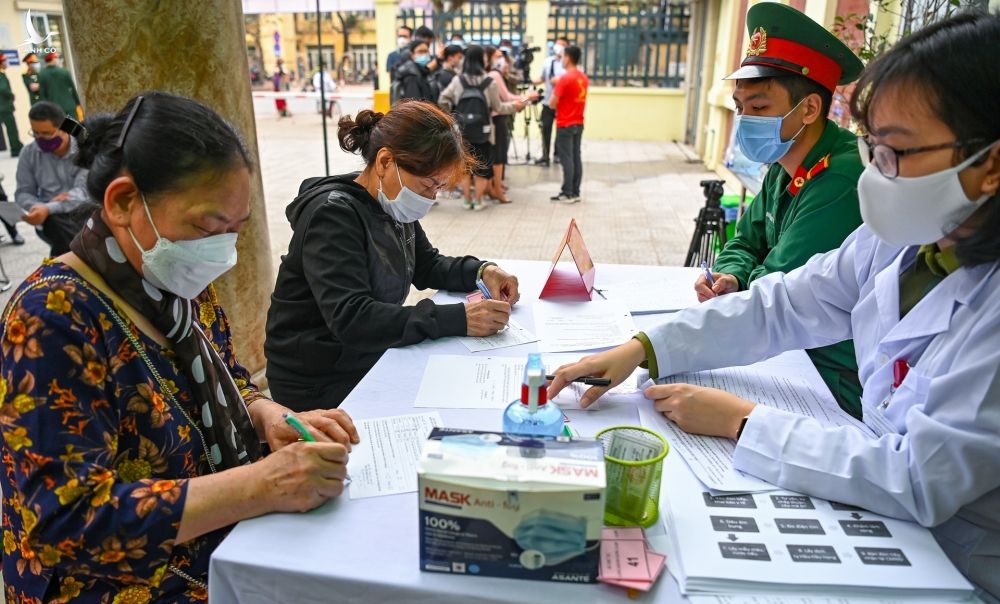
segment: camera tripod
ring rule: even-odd
[[[724,180],[704,180],[698,184],[703,187],[703,193],[705,197],[705,206],[700,209],[698,216],[695,220],[696,225],[684,265],[688,267],[699,267],[702,262],[707,262],[710,267],[715,261],[715,246],[717,241],[720,248],[725,246],[727,241],[725,213],[721,206],[721,198],[724,193]]]
[[[531,145],[531,138],[532,122],[539,122],[538,106],[535,102],[527,106],[523,111],[524,121],[524,135],[526,150],[524,161],[525,165],[532,164]],[[520,159],[518,154],[515,133],[517,124],[516,119],[509,121],[511,145],[513,149],[515,159]]]

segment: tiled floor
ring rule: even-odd
[[[577,220],[595,262],[676,265],[682,264],[697,213],[703,202],[699,180],[716,177],[699,163],[688,163],[686,154],[675,143],[603,141],[584,141],[583,202],[570,206],[551,203],[548,198],[560,189],[561,171],[558,165],[547,168],[523,165],[525,142],[522,135],[514,141],[522,160],[515,159],[513,151],[508,169],[509,196],[515,203],[505,206],[493,205],[481,212],[466,211],[458,199],[443,199],[422,222],[431,241],[445,254],[471,254],[483,258],[549,259],[572,217]],[[257,121],[261,165],[275,272],[292,234],[284,214],[286,205],[293,199],[303,178],[323,174],[323,155],[320,116],[298,111],[293,118],[278,120],[266,106],[260,106]],[[0,257],[15,285],[34,269],[48,249],[23,222],[18,226],[28,244],[20,247],[0,246]],[[338,149],[334,126],[329,126],[331,174],[359,169],[361,160]],[[12,197],[15,187],[16,161],[3,152],[0,165],[4,188]],[[533,156],[539,155],[538,136],[532,135]],[[0,295],[0,304],[5,304],[11,290]],[[523,133],[523,124],[519,119],[516,132]]]

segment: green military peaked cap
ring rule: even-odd
[[[751,7],[747,14],[747,27],[751,37],[741,68],[724,79],[745,79],[798,74],[816,82],[832,92],[838,85],[847,84],[857,79],[865,66],[860,59],[838,38],[803,13],[789,6],[774,2],[762,2]]]

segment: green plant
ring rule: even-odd
[[[987,4],[986,0],[875,0],[872,4],[872,10],[865,14],[852,13],[836,16],[832,32],[843,40],[863,61],[867,62],[877,57],[887,49],[897,40],[908,35],[918,29],[948,17],[960,10],[968,8],[986,9]],[[889,24],[878,23],[877,19],[892,19]]]

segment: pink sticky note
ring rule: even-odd
[[[467,302],[472,303],[478,302],[484,299],[482,293],[478,291],[466,295]]]
[[[643,529],[639,527],[631,527],[625,528],[610,527],[602,529],[602,540],[637,540],[644,541],[645,537]]]
[[[666,556],[652,551],[647,550],[646,554],[647,558],[647,563],[649,570],[649,577],[651,582],[655,582],[657,580],[665,565],[666,560]]]
[[[650,580],[650,573],[644,541],[626,540],[601,541],[601,562],[600,575],[601,579]]]
[[[620,580],[608,579],[610,580],[600,579],[603,583],[641,591],[649,591],[653,585],[653,581],[625,580]]]

